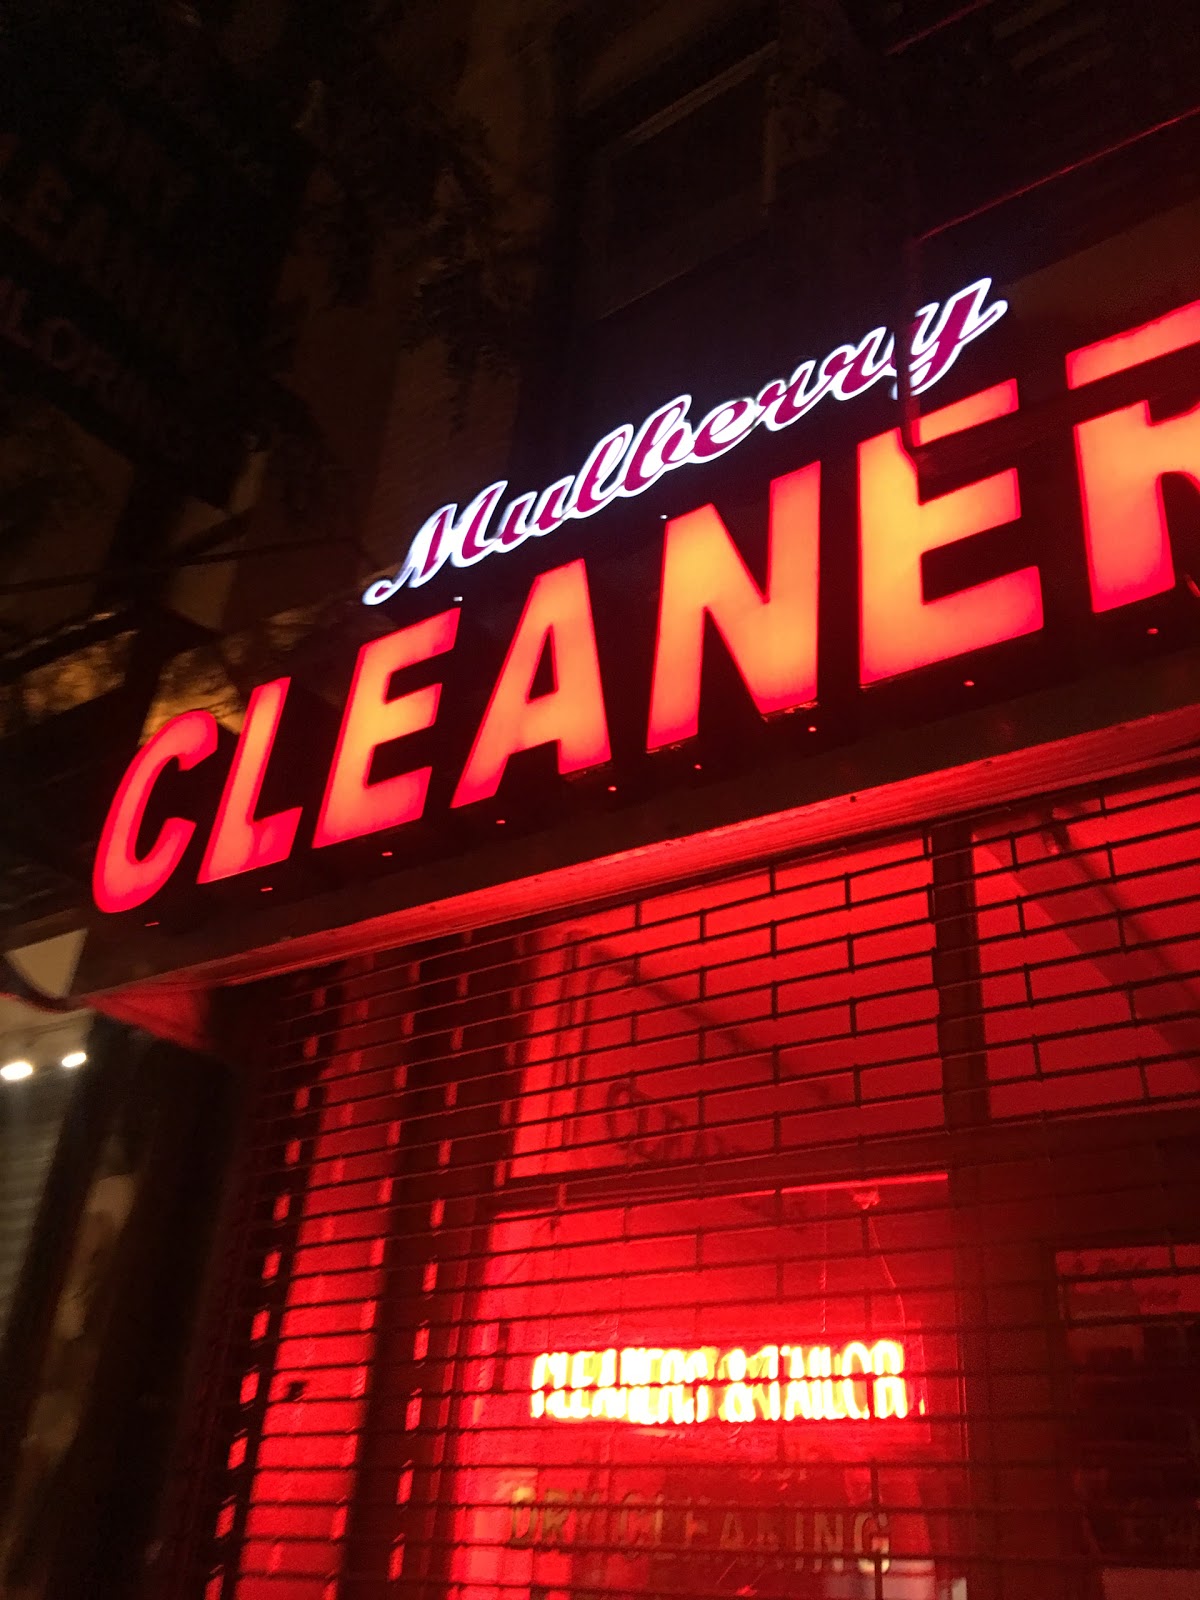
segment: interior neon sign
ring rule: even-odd
[[[885,1338],[869,1344],[855,1339],[839,1350],[827,1345],[767,1344],[755,1350],[709,1346],[694,1348],[633,1347],[538,1354],[532,1367],[530,1409],[533,1419],[621,1421],[645,1426],[688,1425],[712,1420],[740,1424],[762,1421],[876,1421],[907,1418],[912,1408],[902,1344]]]
[[[482,490],[461,512],[454,502],[435,511],[419,529],[396,576],[376,579],[363,594],[363,604],[383,604],[404,587],[417,588],[431,580],[447,561],[459,568],[471,567],[490,555],[514,550],[528,538],[548,535],[566,521],[590,518],[614,500],[641,495],[669,471],[714,460],[732,450],[760,426],[777,433],[807,415],[827,396],[843,402],[866,392],[883,379],[896,378],[895,336],[876,326],[853,345],[839,344],[819,362],[806,360],[786,379],[771,379],[753,399],[745,395],[716,405],[695,425],[688,420],[693,398],[685,393],[656,408],[637,429],[626,423],[609,432],[591,449],[578,473],[513,498],[496,514],[509,482],[501,479]],[[917,311],[909,340],[909,375],[912,394],[926,392],[948,372],[965,346],[996,325],[1008,309],[1006,300],[989,300],[992,279],[983,277],[942,302],[931,302]]]

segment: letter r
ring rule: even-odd
[[[1016,520],[1020,515],[1019,485],[1013,468],[928,500],[921,500],[916,470],[897,429],[864,442],[859,448],[860,632],[860,682],[865,686],[1041,629],[1043,620],[1040,575],[1036,566],[1028,566],[938,598],[926,599],[923,561],[926,553]],[[1006,382],[920,419],[919,442],[925,443],[1008,414],[1018,409],[1016,382]]]
[[[1077,424],[1074,429],[1092,608],[1101,613],[1172,589],[1176,580],[1162,493],[1163,476],[1179,472],[1200,488],[1200,405],[1167,421],[1152,422],[1146,400]],[[1068,385],[1075,388],[1200,342],[1200,304],[1198,300],[1144,326],[1070,353],[1067,359]]]

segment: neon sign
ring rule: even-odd
[[[613,1501],[575,1488],[541,1487],[542,1474],[537,1488],[521,1484],[512,1489],[505,1519],[478,1542],[490,1554],[496,1543],[543,1558],[574,1552],[594,1556],[599,1547],[622,1560],[685,1558],[690,1579],[703,1575],[719,1594],[731,1591],[718,1587],[736,1562],[748,1578],[754,1571],[777,1579],[785,1566],[796,1572],[858,1572],[866,1576],[890,1571],[894,1523],[901,1525],[900,1541],[911,1547],[913,1527],[904,1513],[832,1503],[820,1507],[792,1502],[785,1505],[760,1499],[752,1503],[696,1493],[651,1496],[632,1489]],[[478,1554],[467,1545],[464,1565]]]
[[[907,1418],[911,1409],[903,1346],[893,1340],[853,1341],[838,1350],[828,1345],[768,1344],[755,1350],[707,1346],[692,1349],[632,1347],[538,1354],[532,1368],[530,1409],[533,1419],[548,1417],[558,1421],[622,1421],[645,1426],[684,1425],[714,1421],[741,1424],[763,1421],[876,1421]]]
[[[843,402],[866,392],[883,379],[896,377],[895,337],[877,326],[852,345],[838,345],[818,363],[807,359],[786,379],[771,379],[754,398],[742,396],[717,404],[694,426],[689,420],[692,397],[680,394],[651,413],[637,429],[625,423],[608,433],[592,448],[577,474],[515,497],[495,516],[509,483],[503,479],[488,486],[460,511],[456,504],[445,505],[431,515],[416,533],[398,574],[373,581],[361,597],[367,606],[384,603],[404,587],[417,588],[431,580],[448,561],[457,568],[471,567],[490,555],[513,550],[529,538],[550,534],[566,521],[590,518],[614,500],[641,495],[669,471],[714,460],[740,445],[759,425],[777,433],[807,415],[827,396]],[[965,346],[993,327],[1009,308],[1004,300],[989,301],[990,277],[964,287],[945,302],[930,302],[916,313],[910,340],[910,386],[915,395],[928,390],[948,372]]]
[[[332,752],[305,750],[305,761],[329,764],[307,808],[293,803],[263,816],[262,797],[275,792],[271,761],[281,726],[295,719],[288,676],[254,689],[202,850],[198,817],[163,814],[166,784],[211,760],[221,746],[213,713],[195,708],[165,724],[137,752],[120,782],[102,829],[93,870],[94,903],[105,913],[130,912],[160,893],[192,854],[202,885],[276,867],[301,848],[316,850],[404,828],[423,819],[431,791],[454,813],[496,797],[513,758],[550,746],[560,778],[608,767],[621,747],[609,730],[614,686],[605,682],[586,561],[578,558],[535,576],[483,707],[465,727],[430,676],[458,649],[462,611],[456,606],[370,640],[360,649]],[[632,735],[648,758],[699,737],[706,660],[719,651],[764,719],[818,704],[818,647],[824,637],[822,463],[815,460],[773,480],[767,490],[765,582],[753,573],[716,505],[703,505],[665,521],[645,724]],[[844,585],[849,603],[825,619],[858,635],[857,686],[862,690],[1044,630],[1043,569],[1055,556],[1026,538],[1000,573],[939,593],[927,584],[927,558],[986,532],[1014,527],[1022,516],[1021,469],[998,434],[993,469],[942,494],[923,495],[899,427],[857,445],[857,591]],[[1144,399],[1112,410],[1102,390],[1090,413],[1071,424],[1083,540],[1062,547],[1061,564],[1075,558],[1097,615],[1168,593],[1177,584],[1176,561],[1162,490],[1164,476],[1181,475],[1200,487],[1200,406],[1160,418]],[[1067,355],[1064,387],[1083,396],[1102,379],[1200,343],[1199,301]],[[994,426],[1021,410],[1018,383],[1011,378],[921,417],[919,444]],[[949,352],[994,312],[983,281],[953,299],[926,331],[927,378],[946,369]],[[447,773],[403,753],[435,728],[449,737],[425,748]],[[851,371],[857,346],[828,382]],[[424,668],[423,684],[404,680]]]

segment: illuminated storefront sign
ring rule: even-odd
[[[738,446],[759,426],[776,433],[806,416],[827,396],[842,401],[858,397],[884,379],[897,377],[894,336],[878,326],[853,345],[839,345],[818,363],[805,360],[788,379],[774,378],[753,399],[747,396],[721,402],[693,426],[688,419],[692,397],[682,394],[656,409],[637,429],[626,423],[604,436],[591,450],[578,474],[558,480],[539,493],[527,492],[510,501],[497,518],[494,535],[486,536],[508,484],[504,479],[485,488],[460,512],[456,503],[441,507],[422,525],[397,576],[374,581],[362,595],[365,605],[383,604],[405,586],[415,588],[427,583],[449,561],[458,568],[471,567],[490,555],[514,550],[528,538],[548,535],[566,521],[591,517],[615,499],[639,496],[669,471],[714,460]],[[993,327],[1009,308],[1004,300],[989,300],[992,280],[984,278],[959,291],[944,303],[932,302],[917,311],[910,340],[910,385],[913,395],[926,391],[948,372],[965,346]]]
[[[443,682],[404,683],[418,668],[475,689],[476,661],[450,662],[467,627],[457,606],[370,640],[360,649],[320,797],[260,816],[260,803],[288,702],[292,679],[283,676],[254,690],[202,853],[195,878],[202,885],[281,865],[292,855],[305,816],[312,817],[304,847],[318,850],[408,826],[423,818],[436,771],[442,820],[496,797],[513,758],[533,750],[552,752],[560,779],[606,767],[614,758],[613,720],[630,717],[604,680],[588,567],[580,557],[535,576],[482,710],[464,716],[442,706]],[[857,632],[857,689],[866,694],[905,675],[1043,632],[1045,574],[1075,561],[1093,613],[1102,614],[1169,592],[1177,577],[1161,482],[1170,474],[1200,482],[1200,406],[1163,419],[1144,400],[1107,410],[1103,392],[1094,411],[1073,424],[1082,549],[1016,540],[1023,512],[1021,470],[998,434],[995,465],[942,494],[924,492],[898,426],[857,446],[857,610],[839,625]],[[819,644],[825,650],[825,584],[822,566],[823,468],[817,460],[774,477],[767,494],[765,583],[756,579],[719,508],[706,504],[663,523],[662,563],[644,723],[636,731],[639,760],[698,738],[706,660],[723,655],[761,719],[818,705]],[[96,905],[110,914],[141,907],[167,885],[192,847],[199,819],[161,813],[162,779],[206,764],[218,749],[219,727],[211,711],[196,709],[167,722],[139,751],[122,779],[103,827],[92,876]],[[1200,301],[1069,354],[1065,390],[1086,400],[1089,386],[1200,342]],[[920,418],[916,432],[919,446],[1000,424],[1021,410],[1018,382],[1010,378]],[[1012,533],[1019,556],[994,543],[992,574],[931,588],[928,563],[993,530]],[[930,318],[929,343],[995,320],[983,279]],[[409,738],[424,739],[440,764],[402,757]],[[304,767],[322,772],[326,757],[305,738]],[[867,347],[865,340],[835,370],[841,384]],[[924,377],[947,366],[948,345]]]
[[[540,1353],[533,1363],[530,1407],[533,1418],[547,1417],[561,1421],[622,1421],[649,1426],[689,1424],[715,1420],[732,1423],[903,1419],[911,1411],[903,1347],[893,1340],[853,1341],[841,1347],[770,1344],[756,1348],[631,1348]]]

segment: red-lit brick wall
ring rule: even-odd
[[[199,1468],[211,1506],[192,1591],[211,1600],[351,1600],[400,1593],[553,1600],[637,1594],[871,1596],[937,1600],[1170,1596],[1200,1572],[1200,1192],[1195,1175],[1200,1139],[1200,774],[1183,768],[861,843],[567,918],[503,927],[303,975],[265,1023],[254,1198],[234,1303],[225,1305],[207,1428],[216,1445]],[[554,1416],[542,1353],[710,1351],[711,1406],[725,1405],[738,1350],[760,1363],[750,1415],[684,1420],[694,1383],[653,1426],[609,1415]],[[867,1386],[825,1390],[847,1415],[787,1388],[789,1352],[841,1354],[854,1341],[902,1348],[907,1416],[865,1415]]]

